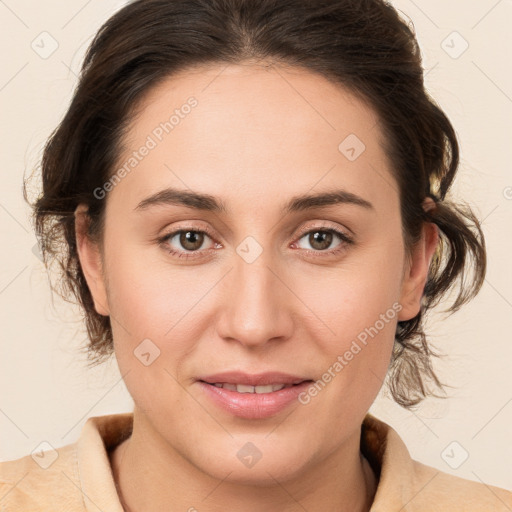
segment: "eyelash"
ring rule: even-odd
[[[320,226],[303,232],[299,235],[298,242],[306,235],[317,232],[326,232],[333,233],[339,237],[342,243],[339,244],[335,249],[325,250],[319,250],[301,249],[313,254],[316,258],[318,256],[335,255],[347,249],[347,245],[351,245],[355,242],[351,237],[344,232],[331,227],[324,227]],[[179,251],[169,248],[168,241],[178,234],[185,232],[191,232],[205,234],[214,240],[212,233],[206,229],[198,229],[185,227],[171,232],[160,237],[157,241],[168,253],[179,258],[187,259],[201,257],[195,255],[201,251]]]

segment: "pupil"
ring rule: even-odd
[[[192,250],[198,249],[202,244],[202,235],[197,232],[191,231],[181,233],[180,242],[183,247]],[[197,243],[198,239],[200,242],[199,244]]]
[[[310,234],[310,242],[311,246],[320,250],[326,249],[330,246],[332,239],[332,233],[325,231],[320,231]],[[315,247],[315,244],[318,244],[320,241],[319,246]]]

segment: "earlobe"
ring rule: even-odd
[[[75,230],[77,250],[79,261],[93,299],[96,312],[101,315],[106,316],[110,315],[106,291],[101,254],[97,243],[93,242],[87,234],[87,228],[89,221],[87,205],[79,204],[74,213],[75,219]]]
[[[420,312],[424,288],[427,280],[431,261],[436,249],[439,239],[438,226],[430,222],[425,222],[422,229],[422,237],[413,249],[402,283],[400,302],[402,309],[398,316],[398,321],[404,321],[412,319]]]

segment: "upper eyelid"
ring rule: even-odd
[[[303,228],[300,229],[297,235],[295,235],[294,241],[299,240],[304,236],[309,233],[316,230],[321,231],[330,231],[339,232],[338,236],[342,235],[349,239],[353,238],[351,231],[346,228],[336,227],[324,224],[319,226],[307,225]],[[189,231],[204,233],[215,243],[220,243],[215,236],[206,227],[184,226],[176,228],[158,238],[164,242],[168,241],[179,233]],[[189,251],[192,252],[201,252],[199,251]]]
[[[322,225],[320,226],[308,225],[304,228],[301,228],[298,232],[298,236],[302,237],[303,235],[315,230],[322,230],[329,231],[331,230],[340,232],[344,234],[348,237],[353,237],[350,229],[342,227],[336,226],[332,225]]]

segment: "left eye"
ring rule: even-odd
[[[321,252],[331,248],[331,245],[335,237],[339,238],[341,241],[335,249],[340,245],[343,245],[343,242],[350,243],[351,239],[345,234],[334,229],[314,229],[304,234],[299,240],[306,239],[310,246],[307,250],[312,250],[316,252]]]
[[[162,241],[164,241],[172,247],[172,242],[177,240],[181,246],[185,251],[191,252],[195,252],[201,249],[206,238],[210,238],[206,232],[197,230],[181,230],[170,234],[166,236]],[[178,251],[171,249],[171,252],[180,252],[180,248]]]

